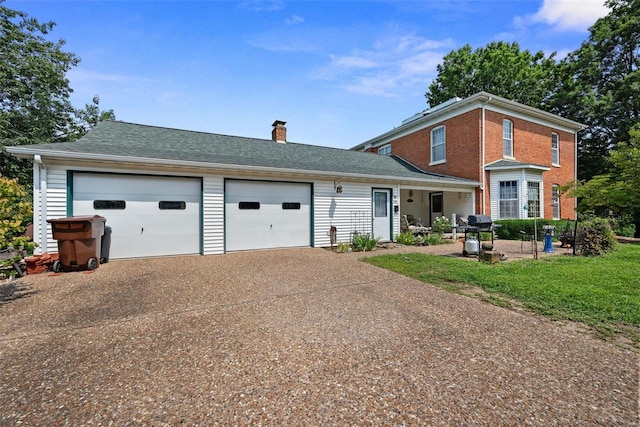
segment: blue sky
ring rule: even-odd
[[[468,43],[475,49],[493,41],[517,41],[524,50],[558,52],[559,58],[578,47],[588,36],[588,27],[607,12],[600,0],[510,0],[497,1],[463,0],[385,1],[27,1],[8,0],[5,6],[57,24],[50,37],[67,41],[65,48],[80,57],[81,63],[68,74],[73,92],[72,103],[79,108],[99,94],[102,108],[114,110],[118,120],[192,130],[270,139],[272,122],[277,119],[287,121],[288,141],[348,148],[393,128],[406,118],[428,107],[423,94],[436,75],[436,67],[447,53]]]

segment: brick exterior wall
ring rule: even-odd
[[[482,109],[478,108],[473,110],[437,123],[429,127],[398,138],[391,142],[392,154],[402,157],[425,171],[459,177],[482,182],[481,154],[482,150]],[[514,160],[521,162],[546,166],[552,169],[543,173],[544,217],[551,218],[553,213],[552,200],[552,184],[563,185],[575,179],[575,143],[573,134],[487,109],[485,113],[485,165],[503,158],[503,119],[511,120],[513,124],[513,142]],[[431,165],[430,138],[431,130],[442,125],[446,127],[445,133],[446,149],[446,163]],[[562,195],[560,203],[560,218],[575,219],[574,200]],[[560,166],[552,166],[551,133],[559,134]],[[486,175],[485,202],[485,213],[490,215],[489,171]],[[476,212],[482,212],[482,190],[476,189]],[[372,147],[366,151],[377,153],[378,147]]]

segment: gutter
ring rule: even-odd
[[[486,171],[485,167],[486,159],[485,153],[486,141],[486,106],[492,101],[492,97],[490,95],[486,102],[482,104],[482,125],[481,148],[481,175],[482,173],[481,180],[482,184],[480,188],[482,195],[482,206],[481,211],[484,216],[485,212],[486,199],[485,195],[486,177]]]
[[[77,153],[62,151],[52,151],[44,154],[42,150],[18,147],[7,147],[7,151],[19,157],[27,157],[44,155],[52,159],[90,161],[102,163],[115,163],[139,164],[169,167],[177,167],[201,169],[215,170],[227,172],[257,172],[269,174],[284,174],[301,175],[305,177],[318,177],[333,180],[338,176],[342,178],[350,178],[369,181],[374,180],[382,181],[419,182],[447,186],[477,186],[481,184],[470,180],[463,181],[446,179],[442,180],[414,177],[404,177],[384,175],[372,175],[368,174],[333,171],[317,171],[245,165],[236,165],[191,161],[177,161],[173,160],[98,154]]]

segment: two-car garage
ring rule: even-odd
[[[102,215],[112,229],[110,257],[115,259],[154,256],[196,254],[202,253],[203,233],[212,231],[203,229],[203,178],[76,172],[71,175],[72,215]],[[235,180],[227,179],[224,186],[224,231],[225,251],[232,251],[286,247],[311,246],[311,215],[312,185],[307,183]]]

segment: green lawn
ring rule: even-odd
[[[623,244],[618,251],[601,258],[591,257],[551,256],[540,259],[503,262],[491,265],[486,263],[433,255],[413,254],[385,255],[367,259],[363,261],[458,293],[472,286],[477,286],[489,293],[484,299],[498,305],[509,305],[511,300],[515,300],[528,310],[554,318],[584,322],[605,335],[621,334],[640,344],[640,244]]]

